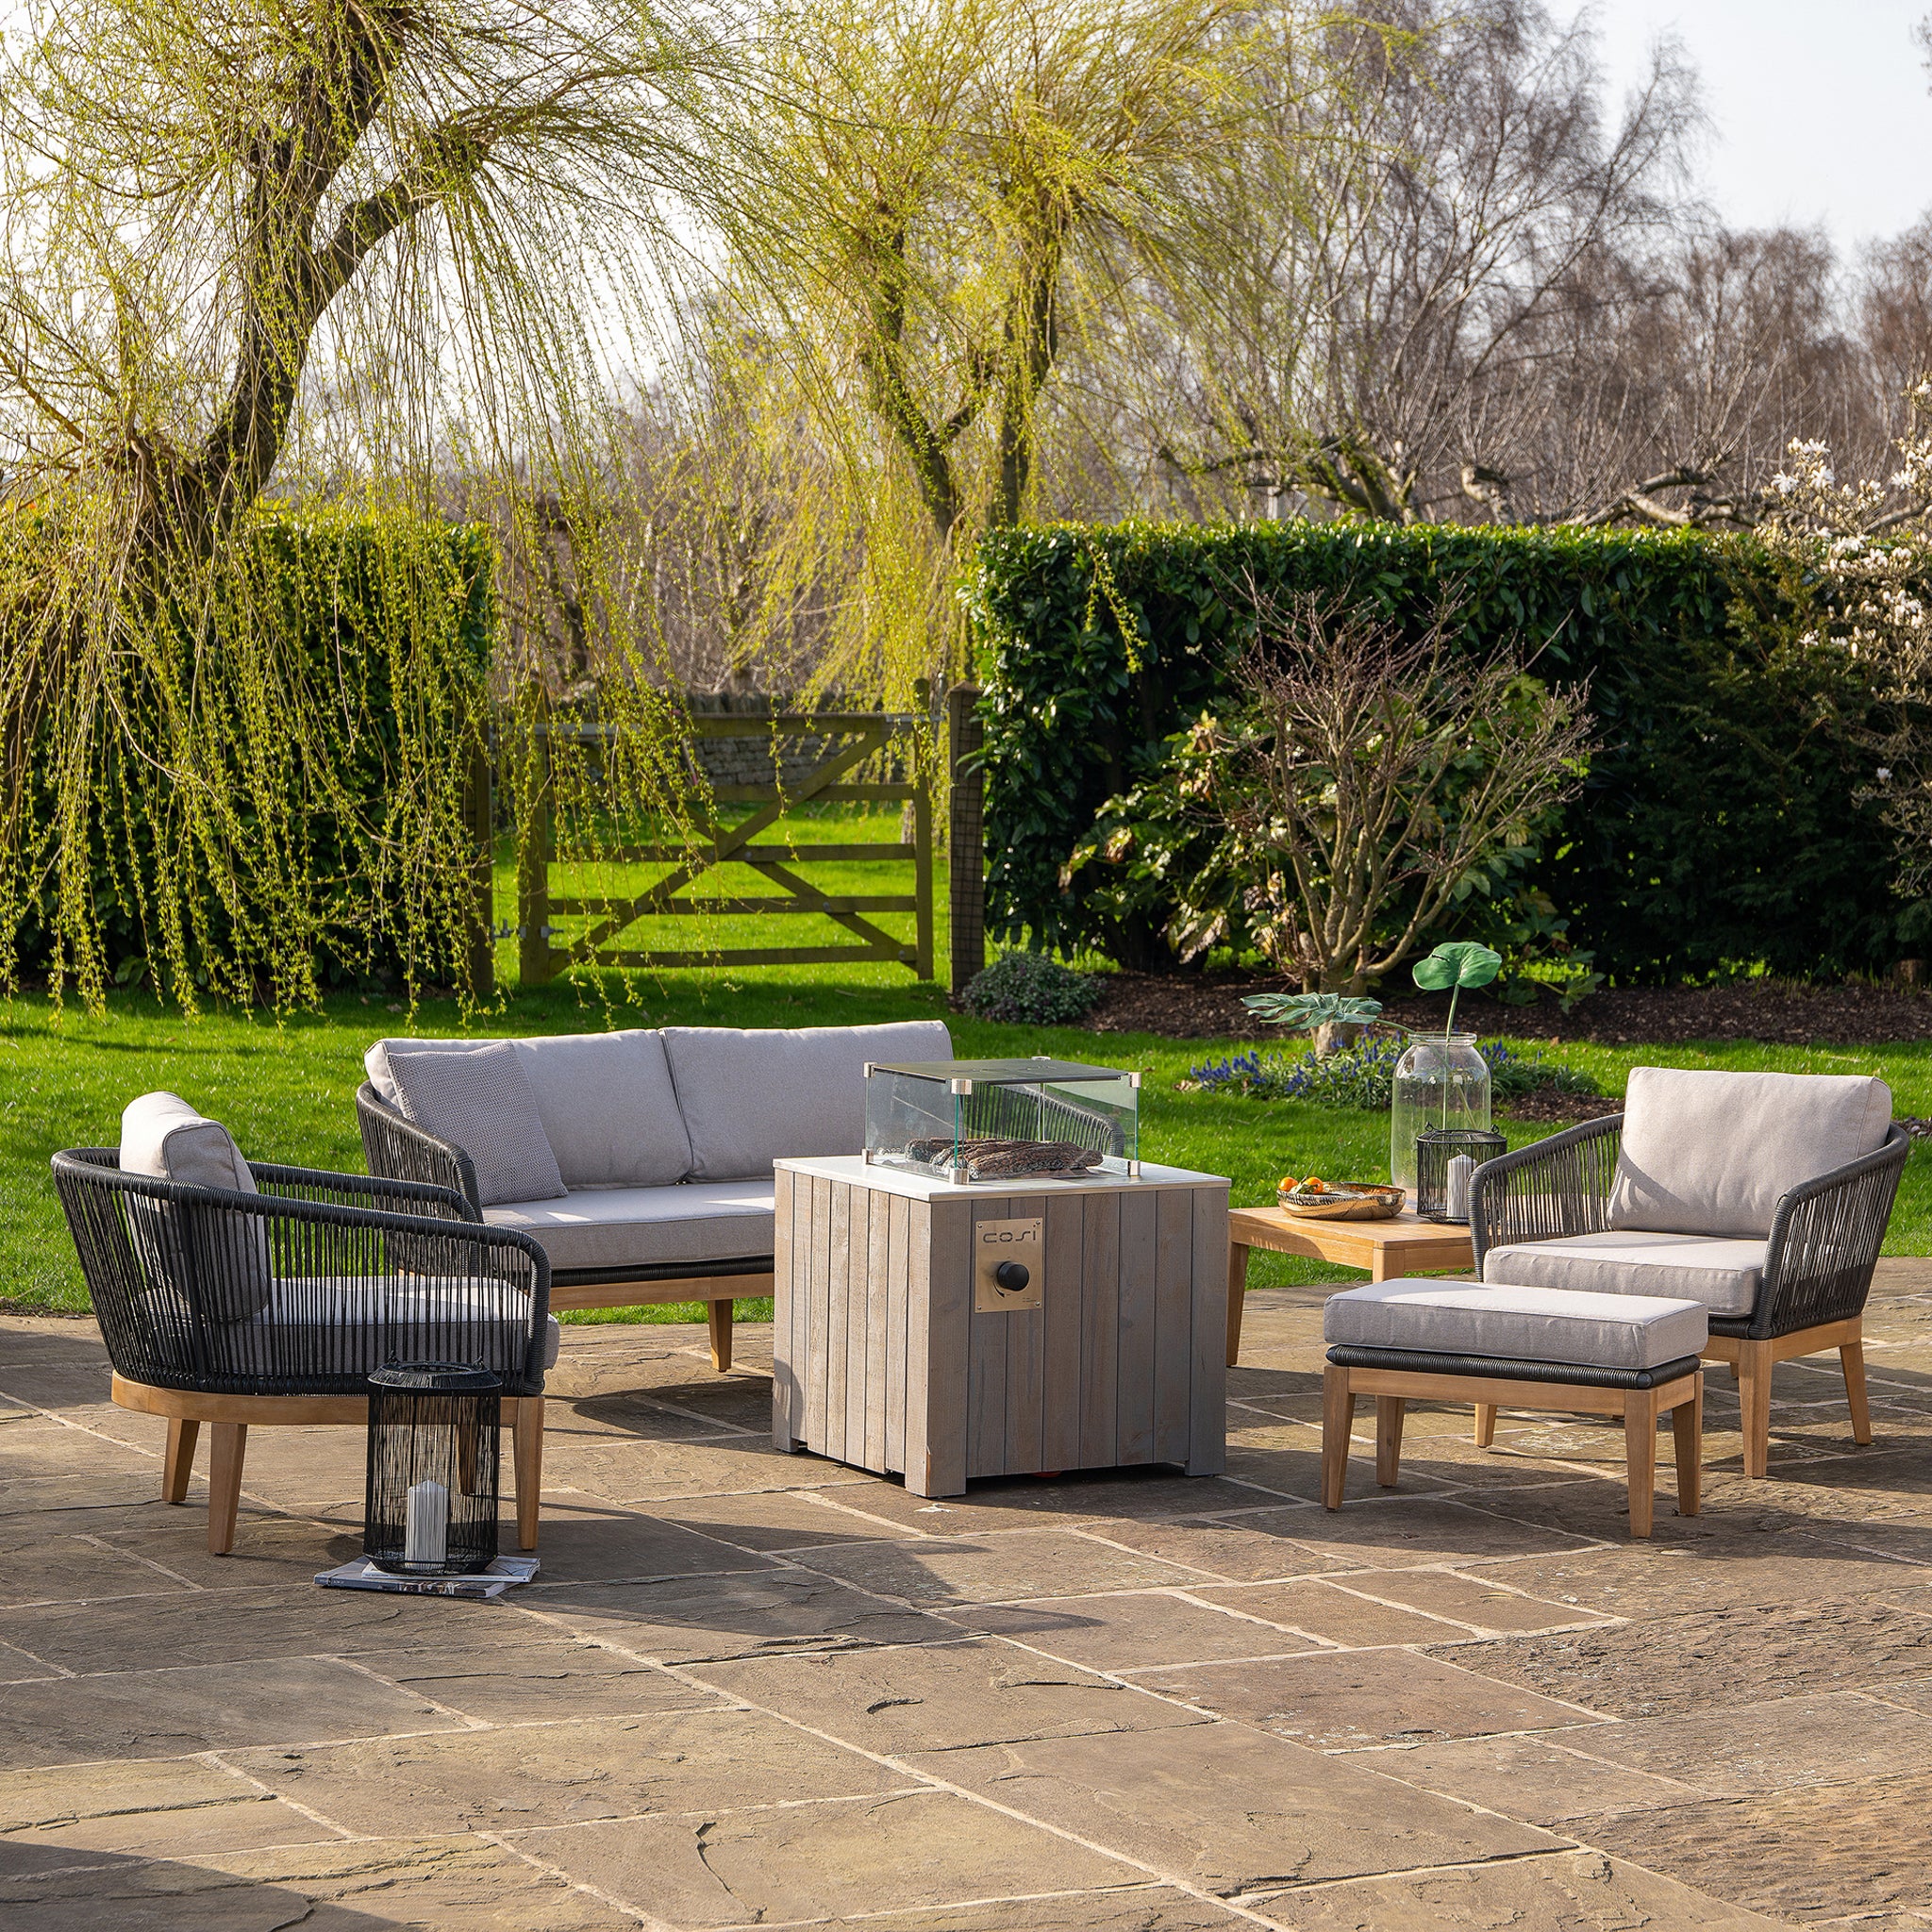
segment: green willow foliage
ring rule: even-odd
[[[977,634],[985,698],[990,929],[1063,947],[1102,943],[1159,961],[1158,919],[1139,935],[1112,933],[1089,894],[1095,869],[1061,874],[1106,802],[1153,774],[1169,736],[1229,694],[1228,670],[1253,632],[1252,592],[1356,596],[1418,626],[1445,591],[1458,602],[1463,635],[1478,650],[1513,638],[1539,656],[1538,674],[1557,683],[1587,678],[1600,740],[1586,790],[1544,844],[1529,877],[1570,920],[1570,942],[1594,950],[1596,967],[1624,982],[1670,980],[1757,962],[1797,976],[1882,967],[1912,947],[1924,911],[1896,895],[1897,852],[1871,792],[1872,692],[1845,653],[1806,641],[1772,562],[1748,540],[1670,533],[1275,524],[1232,526],[1128,525],[999,530],[983,539],[965,592]]]
[[[6,837],[0,840],[0,987],[33,973],[97,1008],[112,975],[143,961],[158,991],[191,1010],[202,991],[290,1007],[311,1000],[330,973],[393,973],[412,990],[428,978],[463,984],[477,894],[462,782],[487,716],[494,550],[487,534],[404,511],[266,507],[246,515],[204,561],[175,556],[162,575],[120,587],[102,583],[96,506],[78,496],[42,501],[0,524],[0,716],[6,717]]]

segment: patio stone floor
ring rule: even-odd
[[[992,1482],[937,1505],[875,1477],[769,1448],[767,1330],[741,1329],[739,1370],[713,1377],[698,1329],[573,1326],[552,1380],[541,1580],[491,1606],[318,1591],[310,1577],[359,1548],[362,1438],[353,1429],[254,1431],[236,1555],[208,1557],[203,1485],[180,1509],[157,1502],[162,1425],[109,1406],[105,1357],[89,1324],[0,1317],[0,1925],[42,1932],[338,1932],[399,1925],[556,1932],[822,1924],[896,1932],[1197,1932],[1241,1924],[1352,1932],[1434,1926],[1572,1932],[1801,1925],[1932,1932],[1932,1261],[1884,1261],[1867,1322],[1876,1443],[1853,1445],[1834,1357],[1778,1369],[1769,1482],[1745,1483],[1729,1378],[1710,1377],[1706,1513],[1681,1520],[1662,1489],[1653,1541],[1624,1536],[1621,1427],[1505,1413],[1491,1453],[1472,1447],[1467,1410],[1413,1409],[1400,1490],[1375,1490],[1369,1414],[1341,1513],[1318,1507],[1320,1290],[1257,1292],[1230,1388],[1230,1474],[1219,1480],[1149,1472]]]

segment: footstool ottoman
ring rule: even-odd
[[[1376,1475],[1384,1488],[1397,1481],[1405,1407],[1408,1399],[1495,1405],[1624,1417],[1631,1534],[1652,1534],[1657,1418],[1667,1409],[1674,1415],[1678,1512],[1694,1516],[1699,1508],[1703,1382],[1698,1357],[1707,1336],[1707,1310],[1690,1300],[1406,1278],[1349,1290],[1328,1298],[1324,1311],[1324,1505],[1332,1511],[1341,1506],[1356,1399],[1373,1395],[1377,1405]]]

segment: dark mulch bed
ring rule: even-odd
[[[1809,987],[1759,980],[1705,988],[1633,989],[1597,991],[1565,1016],[1552,998],[1525,1006],[1507,1005],[1479,993],[1461,996],[1457,1022],[1485,1036],[1501,1035],[1604,1045],[1741,1041],[1786,1044],[1860,1045],[1932,1039],[1932,992],[1913,988],[1856,983]],[[1285,988],[1278,976],[1119,974],[1104,977],[1105,992],[1088,1025],[1099,1032],[1147,1032],[1170,1038],[1284,1039],[1279,1030],[1259,1025],[1241,1004],[1241,994]],[[1412,1027],[1441,1026],[1447,1008],[1446,995],[1397,996],[1386,993],[1389,1017]]]

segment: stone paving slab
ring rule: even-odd
[[[1677,1519],[1661,1477],[1656,1538],[1627,1540],[1617,1431],[1507,1415],[1492,1452],[1474,1447],[1466,1408],[1423,1405],[1409,1420],[1410,1494],[1374,1488],[1372,1415],[1358,1414],[1348,1506],[1332,1515],[1315,1503],[1321,1289],[1256,1292],[1230,1395],[1237,1464],[1225,1479],[1145,1471],[993,1481],[936,1504],[825,1459],[769,1449],[767,1331],[745,1324],[731,1374],[710,1374],[701,1329],[573,1326],[552,1381],[541,1579],[491,1607],[324,1594],[308,1579],[358,1546],[361,1474],[355,1430],[254,1430],[236,1555],[208,1557],[202,1483],[182,1509],[158,1503],[160,1424],[108,1406],[105,1357],[87,1324],[0,1317],[0,1509],[12,1559],[0,1582],[0,1924],[48,1932],[354,1932],[400,1925],[579,1932],[814,1924],[891,1932],[1198,1932],[1224,1925],[1581,1932],[1799,1924],[1932,1930],[1932,1263],[1884,1263],[1869,1316],[1878,1442],[1851,1445],[1832,1360],[1786,1366],[1775,1379],[1771,1481],[1738,1474],[1735,1396],[1713,1375],[1707,1512]]]

